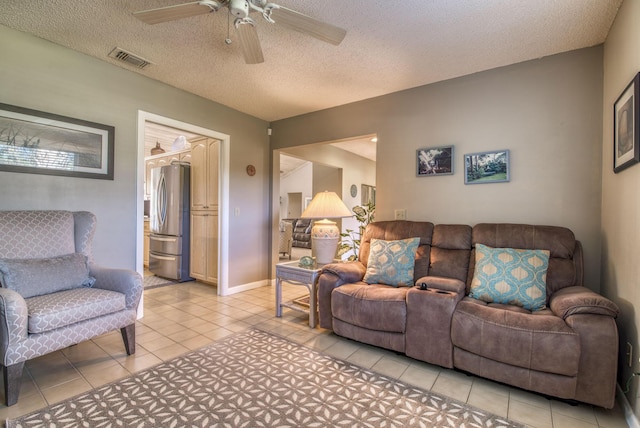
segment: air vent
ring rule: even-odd
[[[139,56],[120,48],[116,47],[110,52],[108,56],[115,59],[133,66],[140,69],[143,69],[152,63],[150,61],[146,60]]]

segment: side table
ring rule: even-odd
[[[286,307],[309,314],[309,326],[315,329],[317,322],[317,281],[321,270],[320,266],[305,267],[299,266],[299,261],[292,261],[290,262],[280,263],[276,264],[276,317],[282,317],[282,308]],[[282,302],[282,281],[295,285],[305,286],[309,292],[309,309],[293,301]]]

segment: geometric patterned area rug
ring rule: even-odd
[[[171,285],[178,284],[179,282],[151,274],[143,276],[143,286],[145,290]]]
[[[264,331],[250,329],[131,376],[30,414],[8,422],[7,427],[65,427],[72,426],[105,427],[117,426],[132,427],[307,427],[311,426],[380,427],[523,427],[521,425],[434,393],[425,391],[319,352]]]

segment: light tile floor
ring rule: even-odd
[[[610,411],[585,405],[574,406],[452,370],[442,368],[411,359],[385,350],[341,338],[326,330],[308,328],[308,315],[285,308],[281,319],[275,317],[275,287],[269,286],[225,297],[217,296],[215,287],[196,282],[190,282],[145,291],[145,317],[137,322],[137,353],[131,357],[126,355],[119,332],[114,332],[28,362],[23,377],[23,385],[18,403],[10,408],[0,405],[0,420],[22,415],[124,377],[253,326],[278,334],[326,353],[381,373],[464,402],[533,427],[544,428],[597,427],[615,428],[626,427],[623,412],[618,406]],[[285,284],[283,288],[284,299],[298,298],[303,294],[305,288]]]

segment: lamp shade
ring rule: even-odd
[[[302,214],[300,218],[320,219],[337,218],[350,217],[353,215],[335,192],[324,191],[317,193]]]
[[[324,191],[316,194],[308,206],[301,215],[302,218],[323,219],[315,222],[311,231],[312,245],[312,253],[316,256],[317,262],[319,265],[330,263],[334,260],[340,238],[340,231],[335,222],[328,219],[333,218],[351,217],[352,214],[335,192]]]

